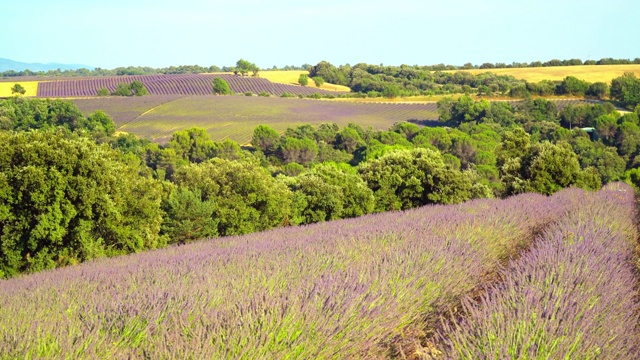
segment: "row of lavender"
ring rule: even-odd
[[[475,291],[509,258],[530,241],[531,234],[575,207],[584,193],[576,190],[565,190],[551,197],[534,194],[526,194],[504,200],[477,200],[461,205],[435,206],[294,228],[283,228],[247,236],[217,239],[158,251],[99,261],[0,282],[0,353],[10,358],[139,358],[222,358],[381,358],[392,352],[408,352],[417,339],[434,330],[440,316],[456,306],[465,294]]]
[[[533,249],[509,265],[502,273],[505,282],[488,287],[479,305],[467,300],[466,308],[469,315],[461,324],[448,327],[441,335],[449,350],[447,358],[474,359],[498,358],[579,359],[601,358],[606,359],[640,359],[639,304],[637,290],[637,235],[635,207],[632,189],[626,185],[614,184],[595,195],[588,197],[578,211],[571,213],[546,231]]]
[[[266,79],[225,74],[173,74],[169,75],[158,75],[116,76],[50,81],[38,83],[38,97],[88,97],[97,96],[99,89],[106,88],[112,93],[120,83],[130,83],[134,81],[141,81],[152,95],[211,95],[213,91],[212,83],[214,78],[221,78],[227,81],[232,91],[239,93],[249,92],[256,94],[263,92],[278,96],[286,92],[297,95],[311,95],[315,93],[326,94],[335,94],[335,92],[314,88],[291,85],[273,83]]]

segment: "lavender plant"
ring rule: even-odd
[[[0,282],[0,354],[7,358],[312,358],[378,358],[409,351],[395,344],[411,344],[433,332],[439,316],[458,304],[462,297],[480,287],[502,264],[530,242],[531,235],[578,204],[582,191],[565,190],[549,198],[538,194],[525,194],[505,200],[475,200],[462,205],[433,206],[294,228],[285,228],[239,237],[220,238],[167,249],[96,261]]]
[[[503,283],[489,287],[479,304],[467,299],[466,306],[469,316],[461,324],[447,326],[440,335],[448,346],[447,358],[474,359],[635,359],[640,358],[640,334],[638,326],[638,309],[635,247],[637,238],[635,208],[632,189],[626,185],[614,184],[591,196],[585,194],[577,208],[544,232],[534,248],[512,263],[502,273],[505,279]]]

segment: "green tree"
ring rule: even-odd
[[[318,147],[315,141],[305,137],[305,138],[300,139],[288,136],[281,140],[278,152],[284,163],[295,162],[303,165],[314,161],[318,154]]]
[[[336,147],[341,150],[345,150],[346,152],[351,154],[358,148],[364,145],[365,143],[360,134],[357,130],[351,127],[345,127],[337,134],[336,139]]]
[[[22,84],[16,83],[11,89],[12,94],[18,94],[23,95],[26,93],[26,89],[21,85]]]
[[[317,87],[321,87],[325,82],[325,80],[320,76],[316,76],[312,78],[312,79]]]
[[[107,255],[117,255],[161,247],[166,243],[159,234],[162,217],[160,206],[161,186],[158,182],[141,174],[145,173],[143,166],[135,156],[127,156],[104,145],[98,146],[90,139],[73,136],[68,137],[62,133],[34,131],[15,133],[0,133],[0,272],[9,277],[18,273],[53,268]]]
[[[101,88],[100,88],[97,93],[97,96],[101,96],[101,97],[105,96],[109,96],[110,94],[109,90],[105,87]]]
[[[287,184],[293,193],[293,212],[291,220],[294,224],[307,224],[339,219],[342,217],[344,202],[343,196],[340,186],[329,184],[321,177],[313,173],[305,173],[288,181]]]
[[[148,95],[148,91],[147,89],[141,81],[135,80],[130,85],[130,87],[132,95],[137,96],[141,96]]]
[[[256,164],[245,161],[235,161],[216,158],[209,161],[178,168],[174,174],[174,182],[180,187],[185,187],[192,191],[200,190],[202,201],[211,201],[216,205],[211,218],[218,221],[218,234],[222,236],[244,234],[269,229],[283,224],[289,215],[292,195],[285,185],[275,180],[271,175],[268,170]]]
[[[174,132],[167,146],[169,149],[174,149],[178,157],[192,163],[199,163],[205,161],[214,157],[216,153],[216,145],[214,141],[212,141],[210,136],[205,129],[195,127],[188,129]]]
[[[640,102],[640,79],[637,78],[635,74],[631,72],[627,72],[621,76],[613,79],[610,88],[610,95],[612,99],[620,101],[624,106],[631,110],[635,108]]]
[[[218,219],[214,218],[213,214],[215,210],[215,204],[212,200],[203,201],[200,189],[190,190],[184,187],[177,187],[171,193],[163,206],[166,215],[162,224],[162,233],[168,236],[168,241],[171,245],[175,243],[182,244],[187,243],[201,238],[217,236],[218,226]]]
[[[308,74],[300,74],[298,81],[299,84],[303,86],[307,86],[309,81],[309,77]]]
[[[272,128],[266,125],[260,125],[255,128],[252,137],[251,144],[258,149],[259,149],[266,155],[270,155],[275,153],[279,147],[280,137],[279,133]]]
[[[590,182],[586,184],[582,181],[590,176],[581,171],[577,156],[567,143],[553,144],[546,141],[528,146],[521,157],[508,157],[502,161],[501,172],[501,179],[506,196],[529,191],[547,194],[551,194],[571,185],[597,186]]]
[[[606,98],[609,94],[609,87],[606,83],[602,82],[596,82],[591,84],[590,83],[588,90],[586,91],[586,95],[593,97],[594,97],[601,100]]]
[[[410,208],[432,203],[442,203],[446,204],[462,202],[470,198],[471,183],[463,174],[446,166],[440,154],[432,150],[419,148],[411,150],[400,150],[389,153],[375,160],[361,163],[359,167],[359,173],[370,189],[372,189],[376,198],[376,211],[398,210]]]
[[[116,96],[131,96],[132,93],[130,84],[123,83],[119,83],[115,90],[111,94],[111,95]]]
[[[383,96],[387,98],[395,98],[401,95],[401,91],[400,87],[396,84],[392,83],[388,83],[390,84],[385,84],[383,88]]]
[[[219,95],[231,95],[234,93],[233,92],[229,86],[229,84],[223,79],[218,77],[213,80],[213,93]]]
[[[111,118],[108,114],[101,110],[96,110],[87,117],[86,122],[86,128],[93,134],[94,138],[111,137],[115,132],[115,124]]]
[[[584,96],[588,90],[590,85],[588,82],[581,80],[573,76],[567,76],[562,82],[559,86],[557,92],[560,94],[566,94],[578,96]]]
[[[347,218],[361,216],[373,212],[375,205],[375,199],[372,190],[367,187],[367,185],[360,176],[343,171],[333,164],[322,164],[313,168],[312,173],[318,176],[327,184],[339,187],[342,198],[342,209],[341,218]]]
[[[330,63],[325,61],[320,61],[317,65],[310,68],[309,74],[312,78],[317,76],[322,77],[325,81],[329,83],[347,86],[349,83],[348,72],[342,70],[336,67]]]
[[[244,76],[251,72],[255,75],[257,75],[259,69],[255,64],[243,59],[241,59],[236,62],[236,66],[235,70],[240,73]]]

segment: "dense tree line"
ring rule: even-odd
[[[620,115],[610,103],[568,107],[559,112],[553,102],[542,99],[528,99],[518,103],[477,101],[466,95],[457,100],[445,99],[439,103],[441,126],[425,127],[403,121],[384,131],[351,124],[342,128],[334,124],[302,125],[279,133],[265,124],[254,129],[251,147],[243,148],[233,141],[213,141],[205,130],[196,128],[176,132],[165,146],[127,134],[114,136],[115,127],[107,114],[98,111],[85,118],[70,101],[15,98],[0,101],[0,277],[72,264],[97,257],[115,255],[192,241],[204,237],[235,235],[278,227],[353,217],[375,212],[407,209],[421,205],[458,203],[473,198],[507,196],[529,190],[549,194],[569,185],[595,189],[610,181],[625,180],[640,187],[640,124],[638,110]]]
[[[220,72],[233,72],[235,68],[231,66],[225,66],[221,67],[214,65],[207,67],[196,65],[181,65],[162,68],[141,67],[137,66],[119,67],[112,69],[95,68],[93,69],[57,70],[41,71],[34,72],[29,70],[17,71],[11,70],[0,73],[0,77],[48,76],[103,76],[126,75],[167,74],[174,74]],[[640,64],[640,58],[630,59],[623,59],[603,58],[599,60],[589,60],[573,59],[565,60],[553,59],[545,62],[535,61],[529,63],[523,62],[514,62],[510,64],[502,63],[484,63],[480,65],[476,65],[469,63],[460,66],[452,65],[439,64],[424,66],[414,66],[418,69],[432,71],[455,70],[483,69],[539,67],[560,66],[591,65],[610,65],[633,64]],[[275,65],[270,68],[265,68],[262,70],[308,70],[314,66],[305,63],[299,66],[293,65],[288,65],[281,67]]]
[[[347,86],[355,93],[342,96],[394,97],[405,96],[455,94],[503,95],[518,98],[523,98],[533,95],[543,96],[564,95],[602,99],[611,98],[622,102],[625,106],[629,104],[635,106],[638,102],[637,95],[640,91],[636,90],[638,80],[632,72],[614,80],[610,85],[603,82],[588,83],[573,76],[568,76],[561,81],[544,80],[536,83],[518,79],[510,75],[500,75],[490,72],[475,74],[463,71],[454,72],[450,71],[434,70],[430,67],[401,65],[402,66],[389,66],[365,64],[345,65],[337,67],[326,61],[322,61],[309,69],[309,76],[334,84]]]

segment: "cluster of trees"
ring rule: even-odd
[[[388,66],[364,64],[335,66],[324,60],[309,69],[309,76],[331,83],[347,86],[355,93],[347,96],[359,96],[378,97],[382,96],[389,97],[423,95],[436,95],[457,93],[487,95],[501,95],[522,98],[533,95],[545,96],[556,95],[587,96],[599,99],[610,98],[621,101],[626,96],[619,89],[621,84],[630,89],[625,94],[638,94],[635,75],[630,73],[616,79],[610,85],[615,89],[610,93],[609,84],[603,82],[589,83],[569,75],[561,81],[544,80],[536,83],[517,79],[510,75],[498,75],[490,72],[475,74],[463,71],[454,72],[434,71],[428,67],[403,65],[399,66]]]
[[[220,67],[215,65],[204,67],[197,65],[187,65],[173,66],[162,68],[140,67],[139,66],[119,67],[112,69],[95,68],[91,70],[85,68],[73,70],[59,70],[39,71],[35,72],[30,70],[18,71],[11,70],[0,73],[0,77],[63,76],[103,76],[126,75],[169,74],[201,73],[214,72],[234,72],[239,67],[236,63],[236,68],[227,66]],[[640,64],[640,58],[630,59],[623,59],[603,58],[599,60],[589,60],[573,59],[565,60],[553,59],[545,62],[535,61],[529,63],[523,62],[514,62],[510,64],[502,63],[484,63],[480,65],[475,65],[471,63],[466,63],[462,66],[439,64],[424,66],[412,66],[417,69],[431,71],[458,70],[481,69],[510,68],[540,67],[559,66],[592,65],[609,65],[632,64]],[[313,66],[306,63],[300,66],[292,65],[287,65],[283,67],[279,67],[275,65],[271,68],[263,70],[310,70]]]
[[[129,84],[125,83],[120,83],[113,92],[109,92],[108,88],[102,88],[98,90],[97,95],[100,96],[109,96],[107,95],[116,96],[143,96],[149,94],[147,89],[142,82],[136,80]]]
[[[165,146],[124,133],[115,138],[113,123],[106,113],[98,111],[85,118],[70,101],[15,98],[0,101],[0,193],[0,277],[72,264],[97,257],[140,251],[207,237],[242,234],[277,227],[359,216],[374,212],[406,209],[427,204],[450,204],[481,197],[506,196],[530,190],[548,194],[572,185],[595,189],[608,182],[622,179],[640,187],[640,123],[637,112],[620,114],[610,105],[569,106],[558,113],[554,103],[543,99],[528,100],[518,103],[476,101],[466,95],[457,100],[445,99],[439,104],[442,126],[424,127],[403,121],[384,131],[351,124],[342,128],[334,124],[302,125],[280,133],[265,125],[255,128],[251,147],[243,148],[231,140],[214,142],[206,131],[195,128],[176,132]],[[593,133],[584,132],[581,127],[594,127]]]

